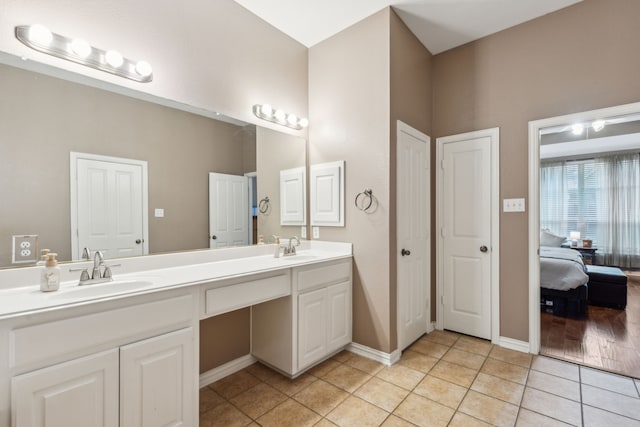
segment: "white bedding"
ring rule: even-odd
[[[588,282],[588,275],[586,274],[584,265],[581,254],[573,249],[554,247],[540,247],[540,286],[544,288],[563,291],[573,289]]]

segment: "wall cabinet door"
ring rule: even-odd
[[[190,404],[195,400],[193,381],[193,328],[186,328],[181,330],[141,341],[121,347],[120,398],[121,427],[181,426],[190,427],[197,424],[193,417],[194,412]]]
[[[298,322],[299,327],[298,332],[298,369],[302,369],[319,360],[327,354],[327,331],[326,327],[327,323],[327,305],[326,288],[301,294],[298,297],[298,311],[299,315]]]
[[[351,286],[351,282],[338,283],[327,288],[328,309],[327,324],[327,331],[328,335],[327,340],[327,352],[330,353],[341,348],[350,343],[352,339],[351,326],[352,319]]]
[[[12,427],[115,427],[119,426],[118,407],[118,349],[108,351],[70,361],[17,376],[12,378]]]

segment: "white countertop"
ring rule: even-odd
[[[263,255],[272,245],[261,248],[250,247],[242,251],[234,251],[239,257],[229,259],[229,254],[223,253],[224,249],[212,251],[219,260],[187,264],[188,254],[175,254],[175,258],[171,259],[172,254],[158,255],[158,259],[153,260],[154,256],[113,261],[122,264],[126,273],[119,274],[115,270],[112,282],[80,286],[78,284],[79,273],[75,274],[78,278],[61,282],[60,290],[52,292],[41,292],[38,284],[13,287],[4,286],[0,291],[0,320],[23,315],[150,293],[251,275],[344,258],[352,257],[351,244],[320,242],[307,244],[294,256],[276,258],[272,255]],[[173,266],[162,268],[137,268],[144,265],[157,267],[159,261]],[[63,268],[68,271],[73,265],[65,264]],[[62,279],[69,278],[69,274],[64,274]],[[24,270],[25,275],[34,273]]]

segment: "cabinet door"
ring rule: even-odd
[[[327,322],[327,290],[324,288],[318,290],[305,293],[298,295],[298,302],[299,323],[298,334],[298,370],[302,369],[319,360],[327,354],[326,328]]]
[[[328,325],[328,345],[327,352],[330,353],[350,343],[351,341],[351,323],[352,319],[351,290],[351,282],[345,282],[328,287],[328,315],[327,319]]]
[[[181,426],[190,427],[196,424],[194,402],[197,385],[194,380],[197,376],[193,361],[193,328],[186,328],[181,330],[152,338],[121,347],[120,360],[121,367],[120,376],[120,403],[121,427]]]
[[[118,415],[118,349],[112,350],[81,358],[24,374],[12,378],[12,427],[117,427],[119,422]]]

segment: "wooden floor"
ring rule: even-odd
[[[564,318],[541,312],[541,354],[566,360],[580,364],[630,376],[636,378],[640,378],[640,272],[628,274],[627,304],[626,311],[594,306],[588,306],[588,315],[582,319]]]

